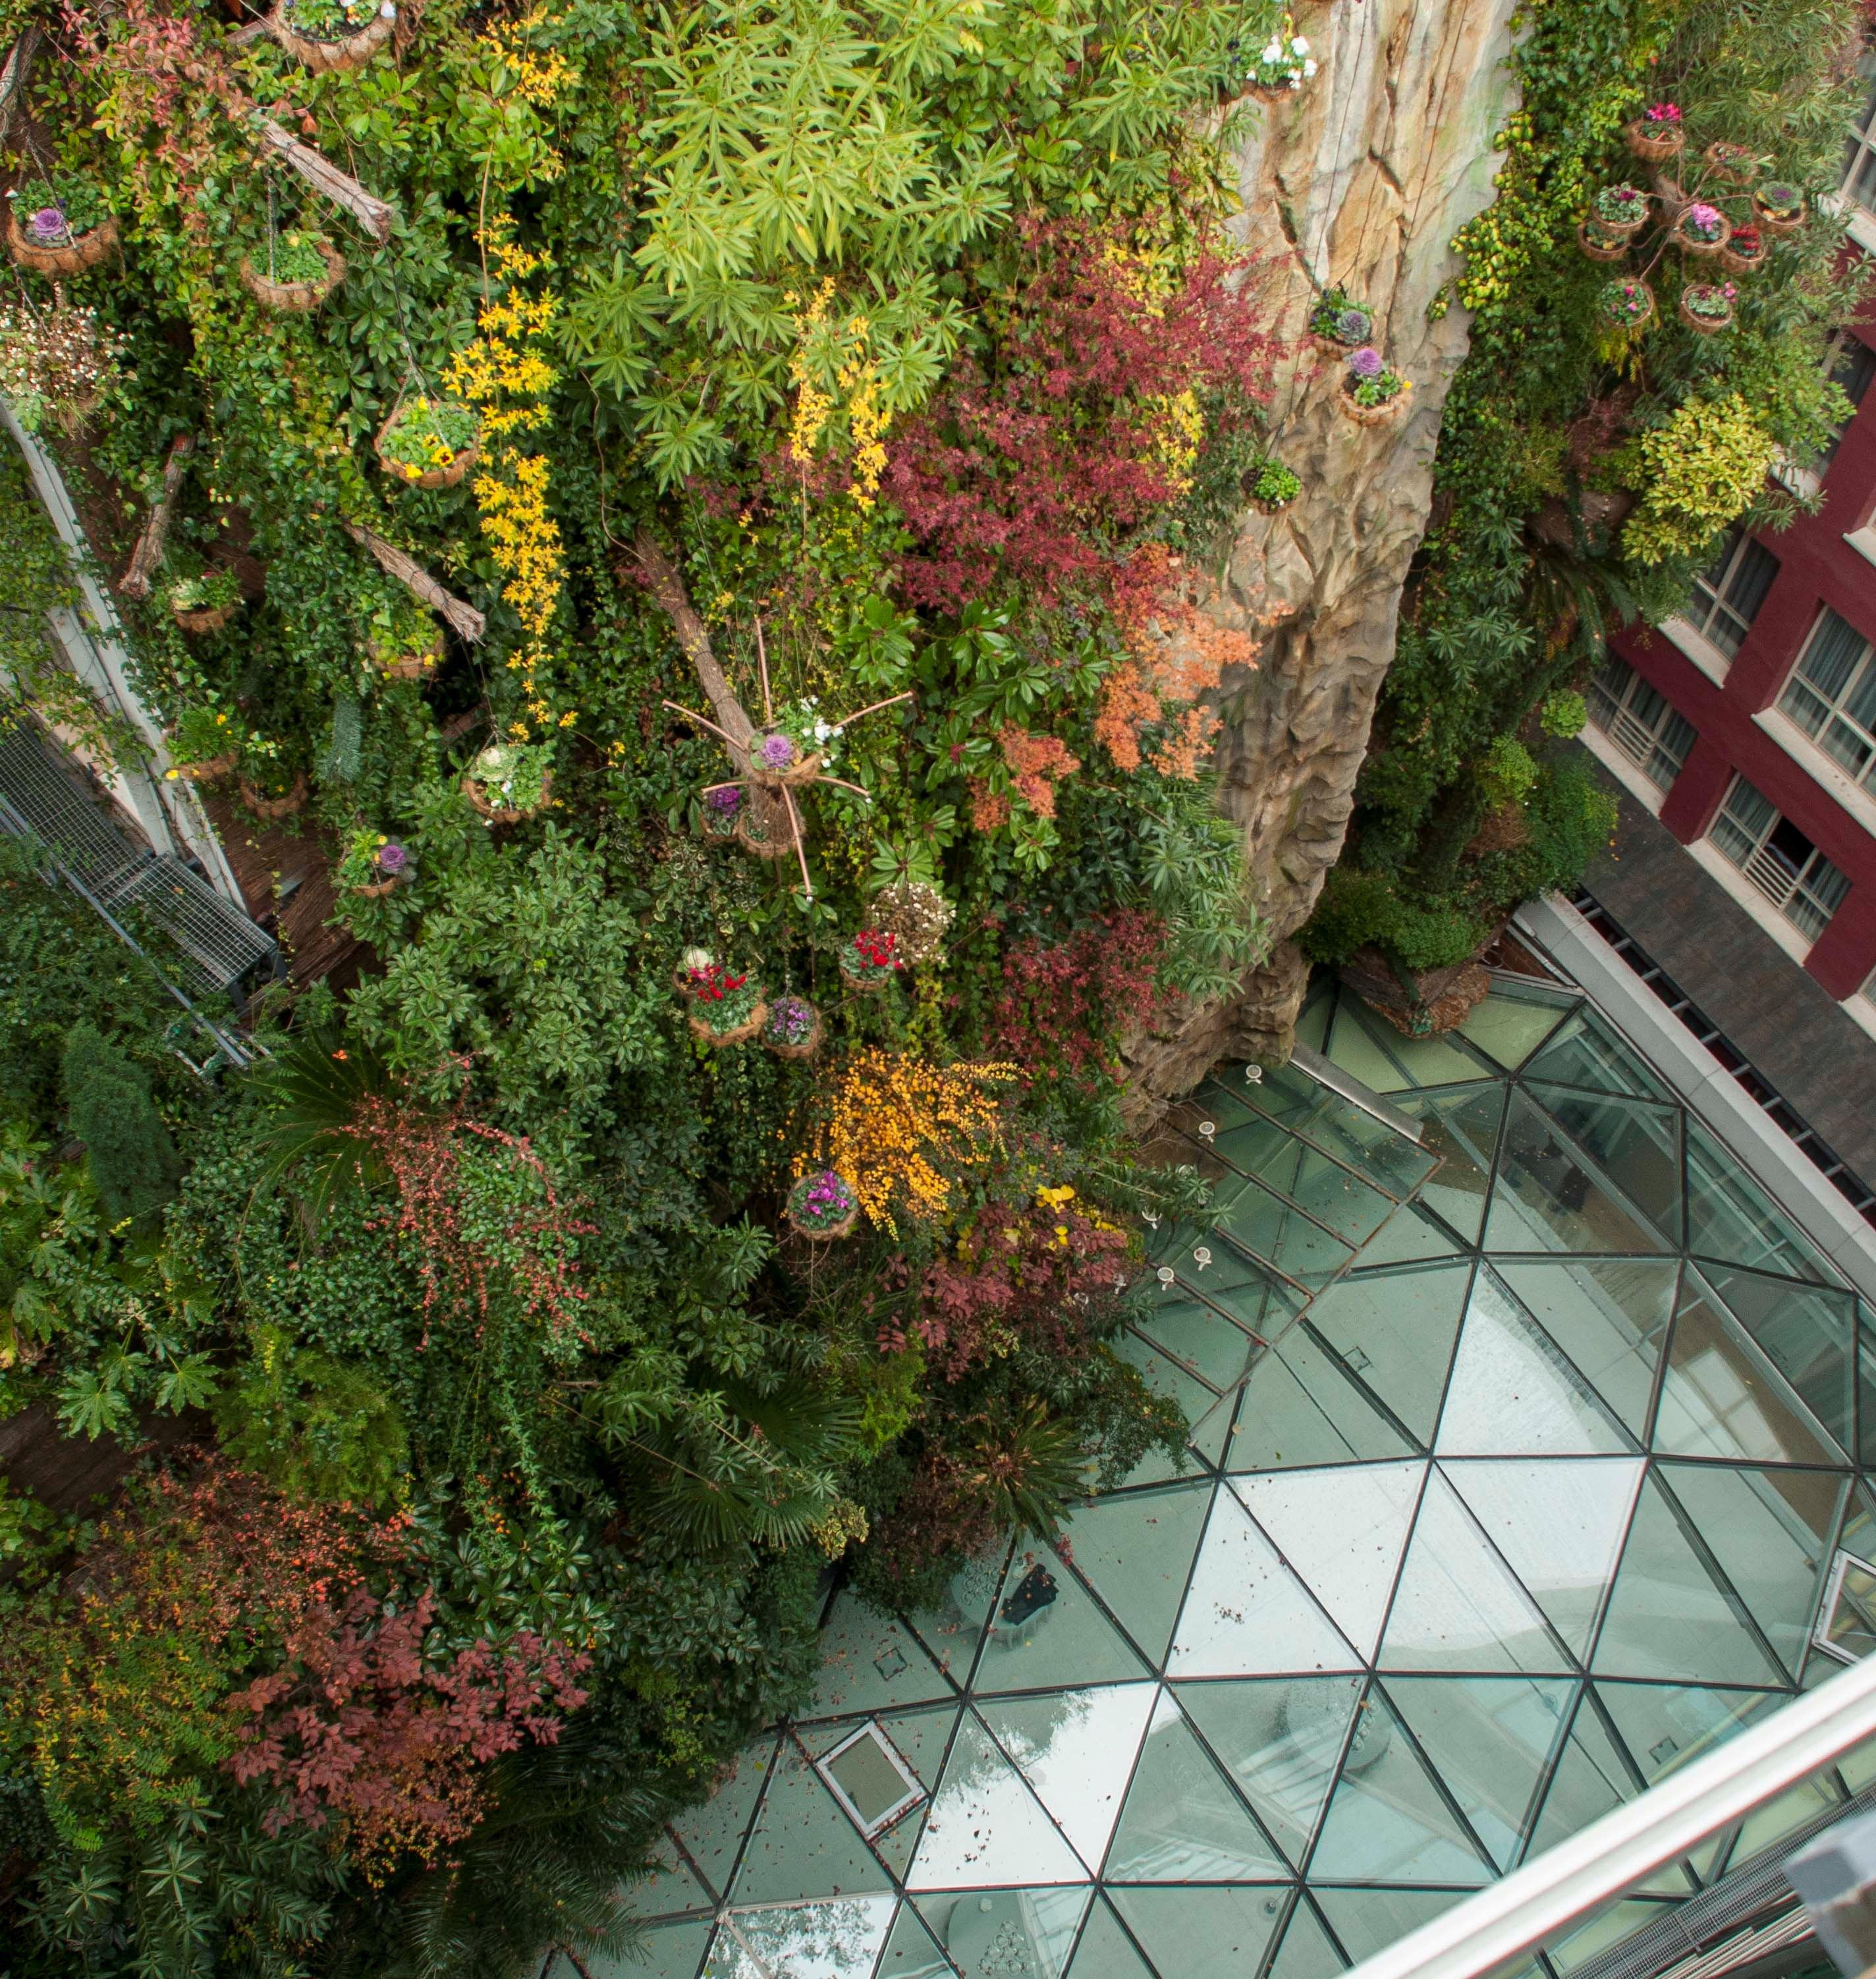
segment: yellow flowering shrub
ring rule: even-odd
[[[1673,556],[1698,553],[1746,509],[1759,491],[1776,456],[1776,445],[1737,393],[1718,399],[1689,399],[1662,425],[1645,434],[1639,443],[1643,486],[1641,499],[1622,535],[1625,555],[1637,563],[1653,565]]]
[[[991,1088],[1016,1076],[1016,1067],[1001,1062],[963,1062],[941,1067],[921,1058],[872,1048],[855,1054],[842,1075],[820,1132],[795,1163],[796,1175],[830,1168],[851,1183],[869,1221],[896,1236],[895,1209],[926,1220],[942,1218],[951,1205],[953,1185],[945,1169],[968,1169],[984,1165],[1001,1145],[998,1103]]]

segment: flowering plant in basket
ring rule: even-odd
[[[1592,203],[1592,216],[1602,226],[1611,230],[1631,234],[1645,224],[1649,214],[1647,195],[1636,187],[1623,184],[1599,189]]]
[[[1704,202],[1695,201],[1682,210],[1675,226],[1675,237],[1682,244],[1698,251],[1715,252],[1725,244],[1731,230],[1729,223],[1719,209]]]
[[[701,801],[706,835],[719,838],[734,837],[743,801],[742,791],[734,785],[727,785],[708,791]]]
[[[41,247],[66,247],[100,227],[111,217],[97,188],[81,180],[60,182],[57,186],[43,178],[26,181],[8,194],[12,217],[29,244]]]
[[[337,43],[370,25],[378,16],[380,0],[287,0],[284,12],[288,24],[294,31],[311,40]]]
[[[1678,105],[1667,101],[1649,105],[1641,117],[1627,125],[1625,134],[1632,151],[1645,159],[1658,160],[1673,157],[1682,150],[1684,142],[1682,114]]]
[[[1621,279],[1605,283],[1598,294],[1597,306],[1599,315],[1612,326],[1629,329],[1638,328],[1652,316],[1655,303],[1652,291],[1647,282],[1637,279]]]
[[[1247,494],[1260,507],[1269,510],[1278,509],[1295,499],[1301,492],[1302,482],[1294,471],[1275,459],[1266,459],[1248,476]]]
[[[1366,306],[1352,299],[1340,286],[1323,291],[1312,309],[1308,324],[1310,334],[1350,349],[1363,344],[1373,331],[1373,313]]]
[[[479,431],[478,416],[467,406],[420,395],[400,407],[384,429],[377,443],[379,456],[388,470],[407,482],[416,482],[431,476],[453,472],[458,459],[474,446]]]
[[[233,771],[242,749],[251,740],[227,711],[211,704],[188,708],[180,715],[169,734],[168,745],[173,765],[165,772],[168,780],[206,781]]]
[[[1787,183],[1774,181],[1762,184],[1755,187],[1751,197],[1755,214],[1761,225],[1775,234],[1794,230],[1801,224],[1805,214],[1804,194],[1798,188]]]
[[[1725,328],[1732,322],[1738,290],[1731,281],[1721,283],[1690,283],[1682,290],[1678,308],[1682,318],[1692,328],[1708,333]]]
[[[719,1045],[743,1042],[759,1030],[767,1013],[760,990],[747,973],[733,974],[725,964],[712,960],[691,971],[686,993],[690,999],[689,1023],[693,1033],[705,1041]]]
[[[37,434],[51,419],[68,432],[76,432],[107,393],[123,381],[121,360],[128,347],[125,339],[100,323],[95,311],[88,307],[56,307],[48,311],[28,304],[0,307],[0,397],[6,399],[22,428]]]
[[[384,834],[367,830],[351,834],[334,875],[341,888],[370,897],[382,897],[414,877],[415,863],[407,846]]]
[[[1350,358],[1345,393],[1357,406],[1370,409],[1389,404],[1407,390],[1407,382],[1404,376],[1387,365],[1379,352],[1369,346],[1353,351]]]
[[[1759,227],[1749,224],[1735,228],[1721,254],[1721,263],[1730,273],[1740,273],[1751,272],[1764,264],[1768,251]]]
[[[855,1190],[843,1178],[832,1170],[821,1170],[803,1176],[790,1191],[785,1204],[789,1220],[799,1232],[812,1238],[828,1239],[848,1235],[857,1223],[859,1205]]]
[[[490,745],[477,754],[463,779],[471,799],[486,817],[523,817],[540,809],[546,802],[551,781],[553,750],[550,744],[500,743]]]
[[[838,964],[843,976],[853,987],[869,992],[879,988],[906,966],[897,936],[894,933],[869,930],[862,930],[838,950]]]
[[[1317,65],[1311,55],[1308,40],[1293,32],[1294,21],[1287,15],[1281,31],[1273,34],[1249,65],[1245,80],[1247,88],[1263,91],[1296,90],[1317,73]]]
[[[802,1059],[812,1056],[820,1043],[823,1025],[819,1013],[809,1000],[789,993],[777,996],[769,1005],[761,1040],[765,1046],[779,1056]]]

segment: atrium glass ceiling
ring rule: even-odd
[[[1156,1467],[1075,1513],[1061,1554],[1023,1547],[956,1582],[945,1611],[888,1619],[836,1596],[818,1693],[801,1721],[764,1735],[715,1798],[672,1832],[666,1873],[635,1896],[653,1923],[628,1971],[669,1979],[1329,1979],[1838,1668],[1811,1643],[1839,1550],[1876,1562],[1876,1501],[1858,1468],[1876,1447],[1876,1360],[1857,1297],[1745,1172],[1579,996],[1505,980],[1457,1036],[1410,1043],[1333,987],[1311,1003],[1303,1039],[1424,1125],[1420,1148],[1293,1069],[1257,1081],[1229,1068],[1173,1115],[1162,1154],[1197,1162],[1217,1184],[1213,1225],[1155,1231],[1155,1312],[1127,1351],[1194,1419],[1190,1467]],[[1876,1773],[1875,1757],[1834,1772],[1614,1907],[1548,1955],[1559,1975]]]

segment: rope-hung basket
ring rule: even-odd
[[[100,264],[118,245],[119,233],[116,217],[109,215],[97,226],[82,233],[68,234],[62,239],[38,240],[21,226],[17,212],[9,209],[7,227],[8,250],[17,264],[33,271],[49,275],[78,274]]]
[[[241,283],[264,307],[280,313],[309,313],[320,307],[344,278],[347,267],[342,256],[327,243],[318,243],[318,250],[326,264],[324,274],[316,278],[284,282],[255,269],[251,257],[244,255],[238,268]]]
[[[365,65],[390,41],[396,27],[396,8],[391,0],[385,0],[369,23],[334,40],[300,32],[294,26],[293,0],[280,0],[268,18],[268,32],[277,44],[315,74],[356,70]]]

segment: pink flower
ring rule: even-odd
[[[1644,114],[1645,121],[1653,123],[1678,125],[1682,121],[1682,114],[1678,106],[1669,101],[1650,105]]]

